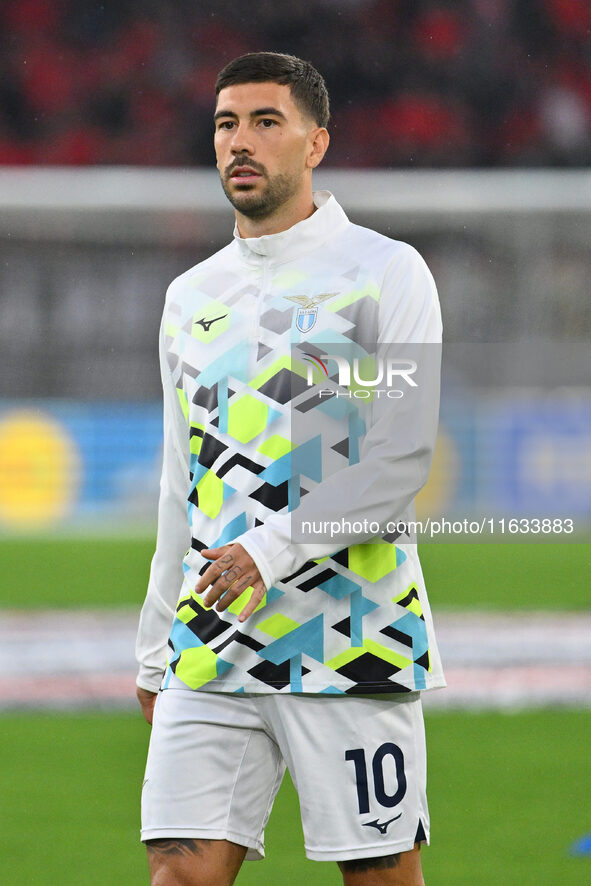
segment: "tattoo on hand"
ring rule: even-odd
[[[230,569],[224,574],[224,578],[230,581],[230,585],[237,581],[241,574],[242,570],[237,566],[235,566]]]
[[[212,841],[204,839],[182,838],[175,838],[167,839],[160,838],[144,841],[149,855],[180,856],[187,857],[200,855],[204,846],[209,844]]]
[[[339,862],[339,866],[343,871],[352,873],[357,872],[365,872],[373,870],[382,870],[394,868],[399,864],[400,854],[398,853],[392,855],[373,858],[353,859]]]

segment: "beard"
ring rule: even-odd
[[[235,161],[221,178],[222,187],[227,198],[235,209],[248,219],[260,220],[270,216],[290,199],[297,191],[300,183],[296,176],[282,173],[270,178],[263,167],[248,160],[240,162]],[[266,180],[266,186],[263,191],[255,191],[256,186],[252,185],[235,186],[232,192],[226,182],[233,168],[241,165],[249,165]]]

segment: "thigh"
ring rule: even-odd
[[[254,706],[247,698],[188,690],[168,689],[159,694],[156,704],[142,796],[142,841],[169,839],[228,841],[248,849],[248,858],[261,858],[264,854],[264,829],[284,771],[284,764],[276,743],[264,732]]]
[[[372,697],[282,697],[273,699],[276,735],[299,794],[307,856],[313,859],[341,861],[379,857],[411,851],[416,843],[428,842],[429,824],[426,791],[426,762],[424,728],[420,698],[417,692],[409,696],[380,698]]]

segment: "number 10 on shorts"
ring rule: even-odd
[[[399,804],[405,795],[407,786],[404,768],[404,757],[401,749],[394,743],[388,742],[381,745],[374,754],[371,764],[371,771],[373,778],[373,789],[377,801],[381,806],[390,808]],[[356,784],[359,810],[360,814],[369,813],[370,806],[368,768],[365,749],[360,748],[345,751],[345,761],[353,761],[355,768]],[[395,766],[397,785],[396,791],[391,796],[385,789],[384,764],[391,756]]]

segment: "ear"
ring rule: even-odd
[[[328,131],[322,127],[311,130],[308,135],[309,141],[308,148],[308,152],[306,160],[306,168],[313,169],[319,165],[323,158],[329,145],[330,137]]]

